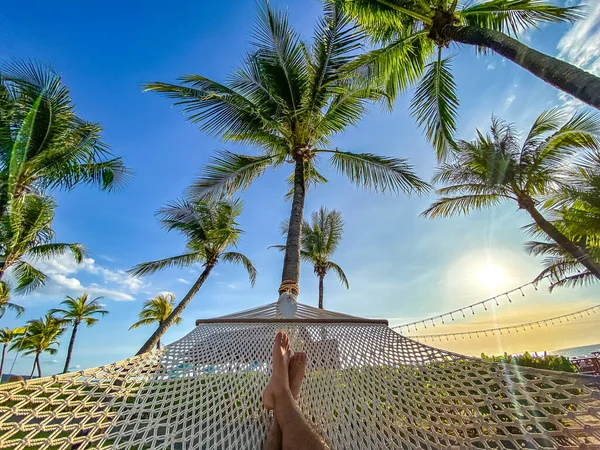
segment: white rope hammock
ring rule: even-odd
[[[160,350],[103,367],[63,375],[0,385],[0,447],[18,450],[87,448],[126,449],[260,449],[271,419],[261,404],[261,393],[271,372],[272,341],[277,329],[289,333],[293,351],[307,351],[309,361],[299,400],[302,411],[335,449],[546,448],[600,448],[600,381],[593,377],[506,366],[454,354],[413,341],[391,330],[384,321],[367,320],[301,305],[273,303],[256,309],[211,320],[201,320],[190,334]]]

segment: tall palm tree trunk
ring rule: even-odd
[[[319,309],[323,309],[323,303],[324,283],[324,278],[323,274],[318,276],[319,280],[319,300],[318,305]]]
[[[596,278],[600,279],[600,264],[593,259],[586,250],[572,242],[569,238],[564,235],[551,223],[544,218],[535,207],[533,201],[521,201],[520,204],[530,215],[538,226],[552,239],[562,248],[580,263],[588,269]]]
[[[304,161],[300,156],[296,161],[294,175],[294,190],[288,230],[287,235],[283,269],[282,276],[282,284],[279,290],[280,293],[286,290],[284,287],[284,282],[292,282],[298,285],[300,272],[300,247],[301,231],[305,198]]]
[[[539,78],[572,96],[600,110],[600,78],[573,65],[537,51],[500,32],[471,26],[458,27],[454,26],[445,26],[442,31],[443,36],[455,42],[488,48],[517,64]]]
[[[40,379],[42,376],[42,371],[41,369],[40,358],[38,354],[37,361],[38,375]]]
[[[140,355],[153,349],[153,347],[159,343],[160,339],[169,328],[181,314],[202,286],[216,263],[216,261],[205,264],[204,270],[186,295],[176,307],[164,322],[161,323],[158,328],[144,344],[136,354],[136,355]]]
[[[3,372],[3,368],[5,360],[5,356],[7,347],[8,344],[4,344],[3,347],[1,359],[0,364],[0,383],[1,381],[1,380]]]
[[[36,353],[35,358],[33,364],[32,370],[30,376],[30,378],[32,378],[34,374],[36,367],[38,363],[39,357],[39,353],[40,352]]]
[[[70,365],[73,350],[77,332],[79,324],[79,322],[75,322],[73,326],[73,330],[71,335],[67,353],[65,364],[63,369],[63,373],[67,373]]]

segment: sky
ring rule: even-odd
[[[204,2],[184,0],[169,8],[159,1],[49,2],[34,0],[27,5],[37,14],[23,14],[18,1],[4,4],[0,18],[0,63],[30,60],[50,66],[62,75],[82,118],[102,123],[104,140],[136,173],[129,186],[112,195],[86,187],[55,193],[59,204],[54,224],[58,241],[84,243],[90,254],[79,266],[67,256],[38,264],[52,279],[34,294],[13,299],[27,310],[18,320],[9,312],[1,319],[0,326],[16,326],[44,314],[67,296],[85,292],[99,297],[110,313],[95,326],[78,332],[72,370],[119,361],[134,354],[154,329],[148,326],[129,331],[144,301],[161,292],[172,292],[181,300],[203,267],[166,271],[140,279],[129,277],[125,271],[140,262],[166,257],[184,251],[183,238],[162,230],[154,215],[159,207],[180,197],[216,149],[251,152],[256,150],[222,143],[185,121],[180,111],[155,93],[142,93],[141,83],[153,81],[173,82],[182,74],[200,74],[222,82],[237,67],[250,43],[256,7],[254,1]],[[436,196],[385,196],[361,191],[323,164],[323,172],[330,182],[308,192],[305,210],[308,214],[322,205],[342,211],[345,223],[344,239],[333,259],[347,274],[351,287],[348,291],[331,275],[325,281],[325,308],[364,317],[387,318],[392,326],[426,318],[484,299],[533,280],[541,269],[541,262],[522,251],[528,238],[519,230],[529,219],[512,204],[458,218],[430,220],[419,217]],[[260,276],[252,289],[243,268],[219,264],[183,315],[183,323],[171,329],[163,341],[172,342],[192,330],[195,319],[212,317],[276,301],[283,256],[268,246],[280,243],[279,224],[288,218],[290,205],[286,200],[288,168],[270,171],[241,195],[245,206],[239,221],[245,232],[238,249],[252,259]],[[477,56],[472,48],[449,47],[461,102],[458,136],[467,139],[488,126],[493,113],[525,130],[543,110],[558,105],[575,112],[582,105],[497,55]],[[420,177],[428,181],[435,170],[436,157],[407,110],[413,93],[408,92],[397,99],[392,114],[373,107],[359,125],[335,137],[334,143],[339,149],[408,158]],[[543,284],[538,291],[527,287],[524,296],[438,328],[435,332],[455,332],[510,325],[557,316],[598,304],[599,286],[549,291]],[[434,342],[436,346],[471,355],[547,350],[600,343],[600,313],[554,327],[507,336]],[[550,25],[521,34],[521,39],[535,49],[561,58],[600,75],[600,4],[590,0],[586,19],[574,25]],[[322,8],[318,0],[276,1],[271,4],[289,11],[292,24],[308,39]],[[317,280],[310,266],[302,266],[300,302],[317,306]],[[57,373],[63,366],[69,332],[65,334],[58,354],[41,358],[44,374]],[[33,358],[8,354],[8,368],[14,373],[29,373]]]

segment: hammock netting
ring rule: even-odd
[[[279,329],[289,334],[293,351],[306,351],[309,363],[298,401],[302,412],[334,449],[415,449],[472,448],[493,449],[550,448],[581,449],[600,448],[600,382],[598,378],[491,363],[437,349],[414,341],[391,330],[385,323],[321,310],[298,304],[284,310],[279,302],[251,310],[210,320],[199,321],[193,332],[162,349],[113,364],[69,374],[0,385],[0,448],[23,449],[260,449],[271,421],[271,414],[263,409],[260,395],[270,376],[273,337]]]

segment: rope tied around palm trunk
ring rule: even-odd
[[[299,286],[297,282],[293,280],[283,280],[278,290],[279,295],[280,294],[285,293],[291,294],[297,296],[299,293]]]

